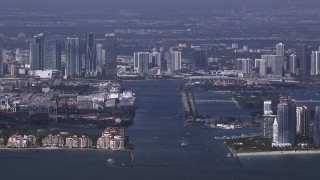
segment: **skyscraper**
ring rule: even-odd
[[[275,55],[262,55],[261,58],[262,59],[266,61],[267,65],[268,72],[266,73],[271,74],[283,76],[282,75],[283,61],[281,56]]]
[[[70,76],[72,77],[77,76],[81,76],[82,74],[82,40],[78,38],[67,38],[65,43],[66,61],[66,76]]]
[[[274,118],[273,127],[273,135],[272,142],[276,144],[280,143],[279,142],[279,126],[277,118]]]
[[[96,47],[96,65],[97,75],[101,76],[103,73],[103,69],[104,59],[105,55],[104,54],[103,45],[101,44],[97,44]]]
[[[3,74],[3,69],[4,55],[4,50],[2,49],[0,49],[0,76],[4,75]]]
[[[31,70],[43,70],[44,52],[44,42],[45,38],[44,34],[40,33],[42,34],[35,35],[33,40],[30,44],[30,62]]]
[[[194,63],[195,69],[206,69],[208,65],[207,58],[207,51],[204,49],[196,49],[194,55]]]
[[[310,71],[310,63],[308,62],[307,53],[307,45],[305,44],[297,44],[295,50],[297,58],[297,75],[302,76],[309,75]]]
[[[161,53],[157,52],[153,52],[149,55],[151,55],[150,59],[151,63],[150,61],[151,65],[151,68],[156,67],[156,66],[161,68]]]
[[[313,132],[313,137],[314,143],[319,145],[320,143],[320,106],[316,106],[315,109],[314,123],[313,128],[314,129]]]
[[[294,102],[292,102],[292,99],[288,98],[280,98],[280,102],[277,106],[278,124],[278,143],[283,144],[293,144],[295,140],[295,134],[296,110],[296,106]]]
[[[115,77],[117,76],[117,39],[115,35],[116,34],[107,34],[106,37],[106,41],[104,45],[105,53],[105,74],[106,76]]]
[[[320,73],[320,52],[318,51],[312,51],[311,60],[311,64],[310,75],[319,75]]]
[[[150,53],[148,52],[136,52],[138,53],[134,53],[134,69],[137,73],[141,74],[145,74],[147,73],[149,69]]]
[[[302,136],[308,136],[310,123],[309,120],[309,115],[308,108],[305,106],[301,106],[303,107],[297,107],[296,110],[296,134]]]
[[[94,43],[94,39],[93,34],[86,34],[85,41],[85,76],[88,77],[95,76],[97,75],[96,62],[96,47]]]
[[[284,44],[280,43],[276,44],[276,55],[281,56],[284,60],[284,51],[285,53],[284,48]]]
[[[181,70],[181,52],[179,51],[173,51],[169,52],[169,58],[167,62],[167,67],[169,71],[177,71]]]
[[[297,69],[297,58],[295,54],[291,54],[289,57],[289,71],[294,74],[296,73]]]
[[[248,58],[246,59],[236,59],[236,70],[240,71],[245,74],[252,74],[253,64],[253,60]]]
[[[262,128],[262,133],[263,137],[270,138],[274,137],[273,136],[273,125],[275,120],[277,116],[275,115],[263,115],[262,118],[262,122],[261,126],[262,124],[261,130]]]
[[[59,41],[53,40],[45,40],[44,43],[44,51],[43,66],[43,70],[46,69],[52,69],[61,70],[61,45]]]
[[[259,70],[258,71],[257,73],[259,73],[259,76],[266,76],[267,72],[267,67],[266,60],[260,59],[255,59],[255,69]]]
[[[270,100],[266,100],[268,101],[264,101],[264,115],[272,115],[273,114],[272,107],[272,101]]]

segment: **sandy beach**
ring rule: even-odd
[[[277,151],[263,152],[259,152],[243,153],[237,153],[238,158],[239,157],[248,156],[266,156],[283,155],[295,155],[312,154],[320,154],[320,150],[306,150],[304,151]]]

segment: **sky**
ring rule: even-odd
[[[124,10],[144,12],[153,12],[176,11],[191,11],[189,10],[197,11],[215,9],[240,9],[243,7],[250,9],[270,8],[302,7],[320,7],[320,0],[6,0],[2,0],[1,5],[1,9],[17,9],[45,11],[80,11],[100,11],[105,10],[110,11]]]

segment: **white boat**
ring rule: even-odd
[[[136,97],[135,98],[135,93],[134,93],[130,91],[124,91],[124,92],[120,94],[119,98],[120,104],[120,106],[134,106],[135,99]]]

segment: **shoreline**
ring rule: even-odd
[[[285,155],[301,155],[316,154],[320,154],[320,150],[304,150],[300,151],[272,151],[260,152],[256,152],[240,153],[236,153],[238,157],[255,156],[268,156]]]
[[[12,148],[2,147],[1,149],[0,147],[0,151],[5,150],[11,150],[15,151],[26,150],[73,150],[90,151],[102,151],[115,152],[122,151],[120,152],[130,151],[130,149],[117,150],[103,149],[87,148],[69,148],[53,147],[43,147],[27,148]]]

